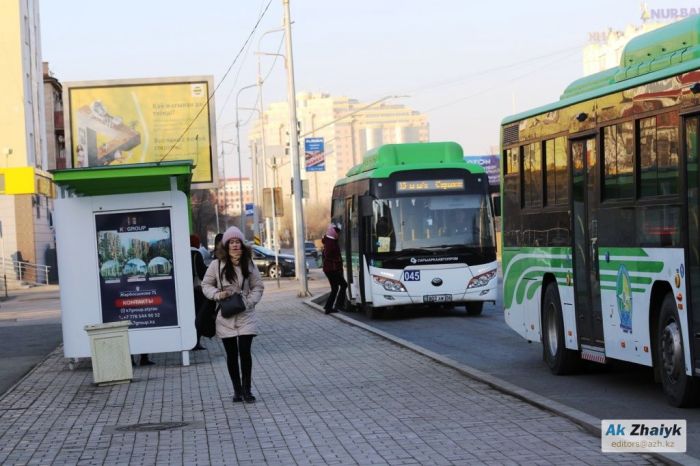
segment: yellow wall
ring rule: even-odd
[[[15,166],[26,166],[27,154],[27,146],[25,124],[25,117],[22,58],[22,44],[21,27],[22,17],[19,0],[5,0],[0,3],[0,71],[0,86],[2,90],[0,118],[0,167]],[[5,148],[12,148],[13,154],[6,158]]]

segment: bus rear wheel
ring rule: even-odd
[[[552,283],[546,287],[543,303],[542,330],[543,358],[552,373],[558,375],[562,375],[571,373],[575,371],[577,367],[579,359],[577,352],[566,349],[565,343],[561,302],[556,284]]]
[[[697,380],[686,374],[685,360],[682,340],[681,326],[674,297],[671,293],[667,293],[661,306],[657,328],[657,336],[655,348],[656,354],[655,362],[659,364],[659,370],[663,390],[669,403],[676,407],[687,407],[693,405],[697,398]]]
[[[483,308],[483,302],[471,302],[465,304],[466,311],[466,315],[469,316],[478,316],[482,314]]]

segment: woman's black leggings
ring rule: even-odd
[[[237,337],[221,338],[226,352],[227,360],[227,366],[229,373],[235,392],[239,393],[241,389],[250,391],[252,368],[252,362],[251,349],[252,341],[255,335],[244,335]],[[240,356],[240,373],[239,370],[239,354]]]

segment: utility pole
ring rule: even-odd
[[[240,211],[240,230],[245,237],[245,205],[242,184],[242,167],[240,145],[241,145],[240,136],[239,108],[238,101],[240,94],[243,90],[256,87],[257,83],[240,88],[236,96],[236,123],[237,143],[236,141],[238,159],[239,179],[239,189]]]
[[[303,297],[309,295],[306,272],[304,245],[304,224],[302,200],[302,186],[300,168],[298,135],[297,130],[296,99],[294,76],[289,0],[282,0],[284,9],[284,21],[286,50],[287,86],[290,123],[289,124],[290,152],[292,160],[294,197],[293,201],[294,237],[294,242],[296,273],[300,287],[298,296]]]
[[[260,126],[262,146],[262,170],[262,184],[263,188],[262,193],[267,185],[267,178],[266,174],[267,170],[266,144],[265,131],[265,125],[264,110],[262,88],[263,81],[261,75],[260,56],[257,56],[257,68],[258,72],[256,81],[258,89],[258,97]],[[265,246],[276,251],[278,248],[277,243],[273,246],[272,242],[273,234],[271,230],[274,226],[271,227],[270,217],[265,217]],[[274,206],[274,188],[273,191],[273,211],[272,216],[273,222],[275,217]],[[256,190],[258,189],[256,185]]]

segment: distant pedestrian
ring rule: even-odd
[[[225,318],[218,314],[216,320],[216,335],[221,338],[226,352],[227,366],[234,390],[233,402],[245,401],[252,404],[256,399],[251,390],[252,382],[252,364],[251,347],[253,338],[257,335],[257,325],[255,311],[255,306],[262,298],[264,287],[260,273],[253,262],[250,248],[246,245],[243,233],[236,227],[231,227],[223,234],[221,242],[215,252],[216,257],[208,268],[202,283],[202,290],[206,298],[219,301],[224,299],[239,291],[246,306],[246,310],[229,318]]]
[[[196,320],[196,315],[201,309],[206,299],[202,291],[202,279],[204,278],[207,268],[205,264],[201,253],[199,250],[200,244],[200,240],[199,236],[195,234],[190,235],[191,258],[193,283],[195,314],[195,322]],[[201,334],[199,329],[197,327],[197,339],[196,344],[191,350],[202,350],[206,349],[200,342]]]
[[[214,251],[216,251],[218,247],[221,242],[223,237],[223,233],[217,233],[214,240]]]
[[[212,257],[210,252],[204,245],[200,245],[199,250],[199,251],[202,256],[205,266],[207,266],[211,263]]]
[[[324,309],[326,314],[345,310],[345,295],[347,287],[347,283],[343,275],[343,269],[342,258],[339,243],[340,225],[331,223],[328,228],[326,233],[322,239],[323,247],[322,255],[323,259],[323,270],[328,280],[331,287],[331,292],[325,304]]]

